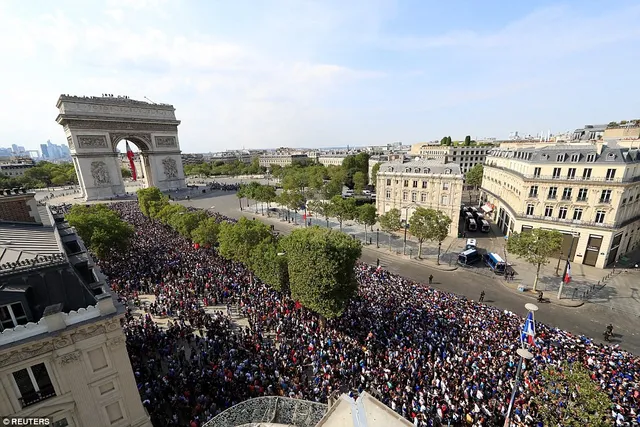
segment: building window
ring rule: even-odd
[[[578,193],[577,200],[578,201],[587,201],[588,189],[585,188],[581,188]]]
[[[533,215],[534,213],[534,208],[535,208],[533,204],[528,204],[526,210],[526,215]]]
[[[411,201],[414,202],[418,201],[417,200],[417,193],[412,193],[411,197]]]
[[[412,185],[413,188],[418,188],[418,182],[417,180],[413,180]]]
[[[606,180],[609,181],[613,181],[615,177],[616,169],[608,169],[606,175]]]
[[[576,169],[577,168],[569,168],[567,174],[567,179],[571,180],[575,179]]]
[[[592,170],[592,168],[585,168],[583,171],[583,180],[589,180],[591,176]]]
[[[553,206],[546,206],[544,216],[547,217],[551,217],[553,214]]]
[[[425,193],[421,193],[421,202],[426,202],[427,200],[427,194]]]
[[[583,212],[583,209],[581,208],[575,208],[574,211],[573,215],[573,219],[574,221],[578,221],[581,220]]]
[[[427,183],[429,182],[425,181],[422,181],[422,188],[425,189],[427,188]]]
[[[389,186],[393,185],[391,183],[391,179],[387,179],[386,181],[386,185]]]
[[[594,154],[588,154],[587,156],[587,160],[585,161],[590,162],[595,162],[596,158],[596,155]]]
[[[558,162],[563,162],[565,160],[565,156],[564,154],[560,154],[556,156],[558,157],[556,158]]]
[[[408,193],[407,192],[403,192],[403,196],[402,197],[403,201],[407,201],[408,197]]]
[[[529,197],[537,197],[538,195],[538,186],[531,186],[530,189],[529,193]]]
[[[602,190],[600,199],[600,203],[609,203],[611,198],[611,195],[612,191],[608,189],[609,190]]]
[[[627,198],[623,198],[621,204],[623,207],[627,202]]]
[[[571,157],[571,162],[578,162],[579,160],[579,154],[572,154]]]
[[[19,399],[23,408],[39,402],[49,398],[55,396],[55,391],[46,367],[44,363],[40,363],[20,370],[13,373],[13,377],[20,395]]]
[[[556,199],[557,197],[557,191],[558,187],[550,187],[548,193],[548,199]]]
[[[558,218],[561,219],[566,219],[568,209],[566,208],[568,207],[560,207],[559,210]]]
[[[443,182],[442,189],[445,190],[449,190],[449,182]]]
[[[389,200],[391,199],[391,192],[390,190],[386,190],[386,199]]]
[[[561,172],[561,168],[554,168],[553,170],[553,174],[552,178],[555,179],[556,179],[560,178]]]
[[[571,200],[572,192],[572,188],[564,188],[563,191],[562,200]]]
[[[536,167],[534,170],[534,178],[539,178],[541,173],[541,169],[540,167]]]
[[[19,325],[24,325],[28,323],[28,320],[26,314],[22,305],[23,304],[19,302],[3,306],[0,306],[0,331],[7,329],[12,329]]]
[[[451,174],[451,169],[445,169],[444,172],[444,174]]]
[[[408,187],[409,185],[409,180],[404,180],[403,185],[404,187]]]
[[[605,219],[605,211],[600,210],[596,212],[595,218],[595,222],[598,223],[604,223]]]
[[[449,205],[449,199],[448,195],[442,195],[441,200],[441,204],[447,206],[445,205]]]

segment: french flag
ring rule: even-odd
[[[524,323],[523,328],[521,335],[521,340],[523,343],[526,342],[530,345],[534,345],[535,333],[535,324],[532,311],[531,313],[530,311]]]
[[[568,284],[571,280],[571,266],[569,261],[567,259],[567,267],[565,276],[563,279],[564,282]]]

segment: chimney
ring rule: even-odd
[[[96,296],[98,308],[101,316],[104,316],[118,312],[114,304],[111,294],[108,293],[104,293]]]
[[[46,307],[43,314],[43,319],[45,322],[49,333],[61,330],[66,328],[66,323],[65,323],[62,311],[62,303],[51,305]]]
[[[42,220],[38,209],[38,205],[35,199],[35,193],[28,192],[23,188],[15,188],[13,189],[5,189],[0,192],[0,221],[6,222],[10,222],[38,224],[42,224]]]

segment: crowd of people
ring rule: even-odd
[[[197,248],[169,228],[144,217],[135,202],[114,203],[112,207],[137,230],[130,251],[99,263],[116,293],[131,306],[144,294],[155,295],[155,301],[140,318],[128,311],[124,327],[131,361],[142,399],[156,425],[198,427],[222,411],[246,399],[261,396],[284,396],[326,403],[329,397],[342,393],[369,392],[416,426],[451,425],[493,426],[504,423],[516,369],[522,319],[519,315],[418,284],[374,266],[358,264],[359,292],[341,318],[322,323],[315,314],[254,279],[242,265],[220,258],[213,249]],[[590,370],[592,379],[611,397],[611,408],[607,416],[614,425],[636,425],[640,424],[640,359],[613,346],[604,346],[555,328],[537,324],[533,360],[526,364],[514,409],[514,421],[521,426],[540,426],[533,394],[544,392],[540,386],[541,368],[548,364],[559,365],[564,361],[584,363]],[[228,315],[235,309],[248,319],[249,327],[237,327]],[[170,317],[168,328],[159,327],[155,319]],[[572,390],[558,390],[563,395]]]

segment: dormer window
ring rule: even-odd
[[[407,168],[406,167],[405,172],[409,172],[410,173],[412,171],[411,168]]]
[[[394,168],[392,167],[390,167],[389,170],[389,172],[394,172]]]
[[[451,174],[451,169],[448,169],[448,168],[444,170],[444,173],[447,174]]]
[[[565,154],[558,154],[556,158],[557,162],[563,162],[565,159]]]
[[[19,302],[8,304],[9,305],[0,306],[0,331],[7,329],[12,329],[19,325],[24,325],[28,323],[27,315],[22,305],[23,304]]]
[[[596,155],[594,154],[588,154],[587,157],[587,162],[595,162],[596,159]]]
[[[616,156],[615,153],[608,153],[606,159],[606,160],[610,161],[615,160]]]
[[[579,156],[580,158],[579,154],[572,154],[571,157],[571,162],[578,162],[579,160]]]
[[[428,173],[426,174],[430,173],[430,168],[425,168],[424,171],[424,173]]]

